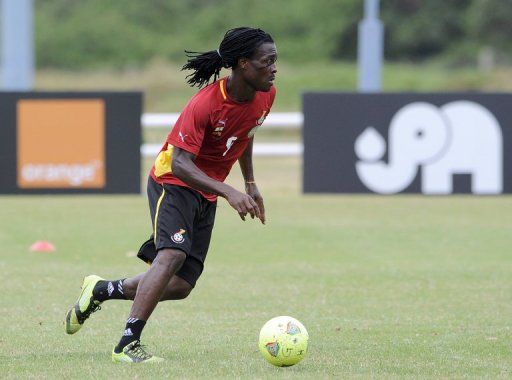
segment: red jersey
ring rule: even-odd
[[[181,114],[165,142],[151,169],[150,174],[156,182],[190,187],[172,174],[171,165],[173,147],[178,147],[196,155],[195,165],[208,176],[216,180],[223,182],[229,173],[233,165],[243,153],[255,132],[269,113],[274,100],[276,91],[273,86],[269,92],[257,92],[251,101],[243,103],[237,102],[230,98],[226,89],[227,78],[223,78],[205,87],[193,96]],[[211,201],[216,200],[217,196],[199,191],[205,198]]]

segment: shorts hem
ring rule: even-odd
[[[186,277],[177,273],[174,274],[174,275],[180,278],[186,282],[193,288],[195,288],[196,283],[192,283],[192,280],[185,278]],[[196,281],[197,283],[197,280]]]
[[[174,246],[164,246],[160,248],[157,248],[156,251],[157,255],[158,253],[158,252],[164,249],[172,249],[179,250],[185,253],[187,257],[190,255],[189,252],[188,252],[183,248],[178,247]]]

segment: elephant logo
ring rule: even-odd
[[[503,190],[503,141],[502,130],[496,118],[488,109],[477,103],[469,101],[454,101],[438,107],[426,102],[414,102],[403,107],[392,118],[389,129],[388,144],[375,128],[369,126],[359,135],[355,142],[355,152],[359,160],[356,164],[357,174],[365,186],[376,193],[391,194],[403,191],[413,182],[421,168],[421,189],[423,194],[449,194],[453,192],[453,174],[471,174],[471,191],[475,194],[500,194]],[[382,160],[387,148],[388,154],[387,162]]]

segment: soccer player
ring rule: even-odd
[[[227,31],[218,49],[203,53],[186,51],[188,60],[182,69],[194,71],[187,76],[189,85],[201,88],[189,101],[166,140],[150,172],[147,189],[153,231],[151,239],[143,244],[137,256],[151,264],[147,272],[132,278],[109,281],[95,275],[87,276],[84,280],[80,297],[66,315],[65,327],[68,334],[75,334],[91,314],[99,309],[102,302],[112,299],[134,300],[122,337],[112,353],[113,362],[155,362],[164,360],[147,352],[140,342],[141,333],[148,319],[159,301],[183,299],[191,292],[203,270],[215,217],[217,197],[223,197],[238,213],[242,221],[249,215],[265,224],[265,212],[263,199],[254,180],[252,160],[253,135],[270,111],[276,94],[273,85],[276,72],[277,51],[272,36],[260,29],[241,27]],[[245,194],[224,183],[232,165],[238,160],[245,182]],[[231,69],[231,75],[218,80],[222,67]]]

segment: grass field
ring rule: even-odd
[[[268,223],[265,227],[253,221],[242,222],[223,200],[219,202],[217,225],[204,274],[188,300],[160,304],[142,336],[153,352],[168,359],[163,365],[125,366],[110,363],[110,351],[121,335],[130,305],[127,301],[107,301],[76,336],[66,336],[62,323],[66,309],[77,299],[83,275],[94,273],[112,279],[139,273],[147,268],[132,255],[150,232],[145,196],[1,196],[0,267],[3,277],[0,307],[0,377],[7,378],[266,378],[510,378],[512,374],[512,254],[512,197],[320,196],[300,195],[300,162],[293,158],[256,158],[256,173],[267,204]],[[266,363],[257,350],[257,335],[264,322],[277,315],[291,315],[304,322],[310,333],[310,355],[296,367],[276,368]],[[30,253],[28,247],[37,239],[48,239],[58,246],[55,253]],[[239,184],[237,172],[230,181]]]

